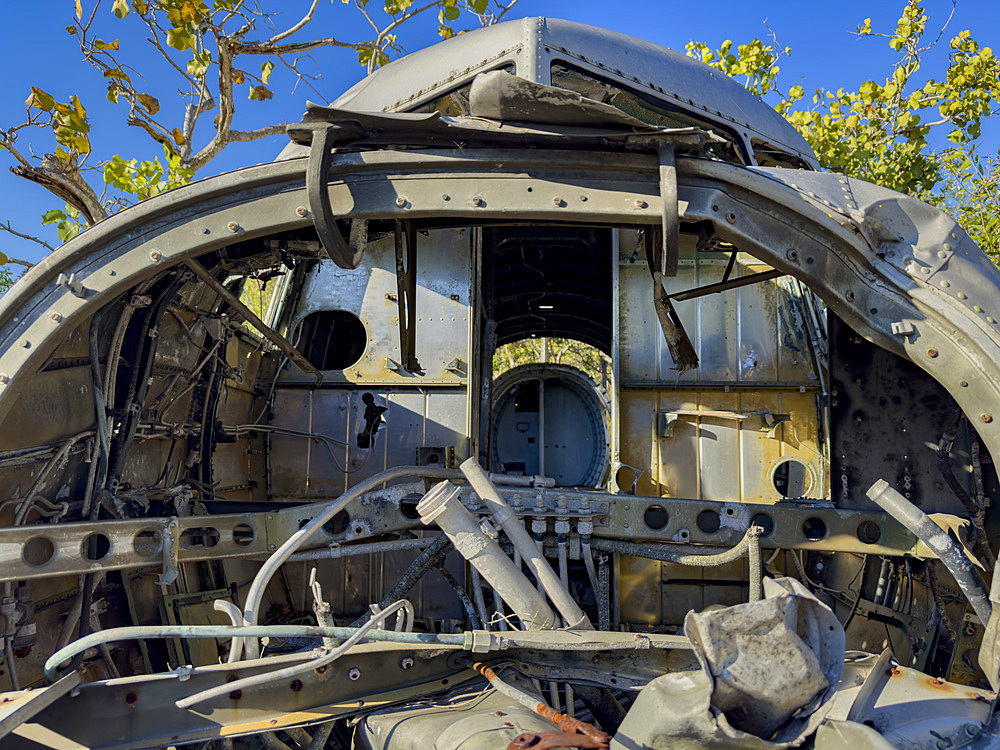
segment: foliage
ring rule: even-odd
[[[883,81],[867,80],[855,90],[816,88],[809,107],[799,105],[806,96],[803,87],[780,88],[778,59],[791,51],[757,39],[732,51],[732,42],[727,41],[716,51],[697,41],[687,44],[687,53],[734,77],[741,76],[747,88],[762,97],[768,97],[809,142],[824,167],[917,196],[950,212],[993,259],[1000,259],[1000,235],[998,231],[1000,154],[983,154],[982,121],[1000,112],[1000,61],[989,47],[981,47],[966,29],[950,38],[947,66],[938,77],[926,77],[926,56],[944,37],[947,24],[929,41],[927,29],[928,17],[921,0],[908,0],[893,32],[875,33],[869,18],[857,27],[857,36],[882,38],[898,56],[889,75]]]
[[[187,183],[230,145],[285,134],[284,121],[247,130],[237,129],[237,113],[273,99],[273,81],[278,69],[287,72],[284,81],[293,86],[304,83],[321,101],[326,99],[311,84],[321,77],[312,53],[326,49],[349,50],[369,71],[406,52],[399,37],[400,28],[437,10],[437,33],[445,39],[456,34],[456,23],[466,18],[484,26],[497,22],[518,0],[341,0],[350,7],[336,12],[360,14],[372,28],[371,37],[353,40],[308,35],[321,1],[308,0],[308,8],[298,21],[282,31],[274,29],[275,11],[263,9],[258,0],[75,0],[75,22],[66,27],[86,61],[105,81],[107,101],[126,107],[125,124],[141,129],[163,151],[163,159],[124,154],[94,155],[92,123],[81,97],[73,93],[65,102],[39,86],[29,87],[24,121],[0,132],[0,151],[6,151],[14,160],[13,172],[50,190],[66,207],[45,212],[42,225],[55,225],[60,241],[66,241],[82,229],[135,202]],[[18,143],[23,135],[52,132],[52,152],[35,158],[30,144]],[[0,229],[47,246],[45,242],[0,224]],[[151,81],[163,82],[159,91],[150,90]]]
[[[531,338],[504,345],[495,351],[493,359],[493,372],[494,378],[518,365],[544,361],[573,366],[583,371],[600,385],[606,385],[610,377],[610,359],[593,347],[571,339],[563,338],[553,338],[543,339]]]

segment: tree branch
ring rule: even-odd
[[[5,231],[18,237],[38,244],[50,251],[54,251],[55,248],[45,241],[31,235],[23,234],[12,228],[11,224],[8,220],[7,222],[0,222],[0,230]],[[25,266],[26,267],[32,267],[32,263],[7,256],[7,262]]]
[[[272,45],[296,33],[310,23],[318,5],[319,0],[313,0],[312,5],[302,19],[296,24],[287,30],[270,38],[265,44]]]
[[[342,42],[333,37],[306,42],[269,46],[267,42],[243,42],[232,44],[232,55],[244,54],[255,55],[274,55],[293,54],[312,51],[327,46],[331,47],[358,50],[373,49],[374,45],[370,43],[350,43]]]

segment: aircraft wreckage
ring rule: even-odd
[[[0,557],[3,652],[0,741],[4,748],[147,748],[169,746],[408,749],[776,747],[859,748],[976,748],[1000,746],[996,541],[1000,428],[1000,272],[947,214],[887,189],[825,172],[792,126],[739,85],[681,53],[567,21],[528,19],[471,32],[382,68],[327,107],[311,106],[279,159],[201,181],[141,203],[96,225],[39,263],[0,302]],[[527,338],[574,340],[600,353],[600,374],[542,361],[495,369],[495,352]],[[274,297],[262,317],[240,301],[245,285],[266,278]]]

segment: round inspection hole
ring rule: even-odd
[[[879,526],[876,522],[869,520],[865,520],[859,524],[856,531],[858,539],[865,544],[876,544],[881,539],[881,530]]]
[[[233,540],[236,545],[241,546],[249,546],[255,541],[255,531],[249,524],[239,524],[233,528]]]
[[[216,546],[220,539],[220,533],[215,527],[196,527],[187,529],[183,531],[180,537],[180,544],[183,549],[195,549],[212,548]]]
[[[690,535],[689,531],[687,529],[683,529],[678,533],[679,538],[685,541],[689,539]]]
[[[345,511],[341,511],[323,525],[323,531],[329,535],[336,535],[344,533],[347,529],[351,521],[349,514]]]
[[[361,319],[352,312],[344,310],[324,310],[309,314],[301,321],[300,348],[310,362],[320,370],[344,370],[356,364],[363,357],[368,341],[368,333]]]
[[[161,549],[162,542],[159,531],[151,529],[146,529],[137,533],[133,539],[133,549],[140,557],[152,557],[158,553]]]
[[[82,554],[85,559],[92,561],[98,561],[107,557],[111,549],[111,543],[108,537],[103,534],[98,533],[94,533],[85,538],[82,544]]]
[[[666,527],[669,520],[668,512],[661,505],[652,505],[646,509],[643,515],[643,519],[645,524],[649,529],[659,531]]]
[[[790,458],[778,463],[772,471],[772,484],[780,496],[786,498],[799,498],[806,495],[811,484],[809,471],[806,465],[798,459]]]
[[[417,510],[417,506],[423,496],[416,494],[411,494],[401,498],[399,506],[400,513],[406,518],[412,520],[418,520],[420,516]]]
[[[704,510],[698,514],[696,522],[698,529],[704,533],[709,534],[717,532],[721,527],[721,520],[720,516],[717,512],[710,510]]]
[[[819,541],[825,538],[827,534],[827,528],[825,523],[822,519],[815,517],[809,517],[803,522],[802,529],[803,533],[808,540],[813,541]]]
[[[752,517],[750,522],[752,526],[758,526],[763,529],[762,536],[764,538],[769,537],[772,533],[774,529],[774,523],[772,518],[766,514],[762,513],[757,513]]]
[[[51,560],[55,552],[55,547],[52,541],[45,537],[35,537],[27,542],[22,549],[22,555],[23,559],[28,565],[36,567],[43,565]]]

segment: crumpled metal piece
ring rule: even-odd
[[[798,582],[788,578],[764,580],[765,599],[703,613],[689,613],[685,620],[685,633],[692,642],[703,671],[667,674],[651,682],[639,695],[612,742],[611,750],[697,748],[785,748],[799,745],[814,732],[826,716],[844,668],[845,632],[833,613]]]

